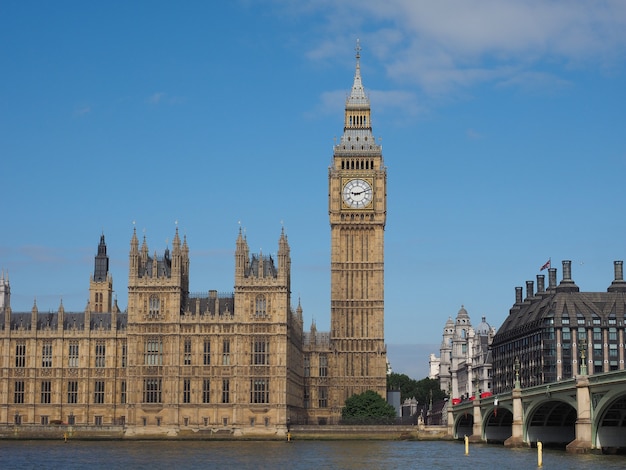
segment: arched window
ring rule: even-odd
[[[266,316],[267,312],[267,304],[265,295],[259,295],[256,297],[255,306],[255,315],[258,317],[262,317]]]
[[[160,301],[157,295],[151,295],[149,301],[149,316],[152,317],[158,317],[160,313]]]

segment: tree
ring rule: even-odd
[[[345,405],[342,410],[342,418],[344,421],[364,423],[385,421],[396,417],[396,411],[394,407],[390,405],[377,393],[371,390],[358,394],[354,394],[346,400]]]
[[[439,389],[439,381],[434,379],[425,378],[419,381],[410,378],[404,374],[391,373],[387,377],[387,390],[400,390],[401,394],[401,402],[407,399],[414,398],[421,404],[425,404],[430,403],[431,397],[433,402],[441,401],[447,394]]]

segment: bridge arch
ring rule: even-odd
[[[486,410],[483,420],[483,439],[489,443],[503,443],[512,436],[512,429],[513,415],[512,410],[507,407],[500,406],[498,407],[494,406]]]
[[[595,439],[595,448],[601,448],[604,453],[618,453],[622,454],[626,453],[626,392],[623,390],[610,391],[597,402],[594,422],[593,425],[593,432]]]
[[[473,436],[473,429],[474,419],[471,410],[467,411],[469,412],[461,413],[456,417],[454,424],[453,430],[455,439],[462,439],[466,436]]]
[[[525,428],[524,433],[526,437],[525,442],[529,443],[542,442],[545,446],[564,447],[576,438],[576,432],[575,425],[577,418],[577,412],[575,399],[569,400],[548,398],[532,404],[526,411]]]

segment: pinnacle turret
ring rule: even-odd
[[[107,280],[109,269],[109,259],[107,253],[107,247],[105,241],[105,237],[102,233],[100,240],[97,251],[97,254],[94,261],[94,275],[93,280],[97,282],[102,282]]]
[[[356,53],[356,67],[353,85],[349,96],[346,101],[346,108],[354,109],[355,108],[361,108],[365,107],[369,108],[370,105],[369,100],[365,92],[362,82],[360,67],[360,53],[361,49],[359,40],[357,38]]]

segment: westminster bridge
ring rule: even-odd
[[[626,370],[591,375],[579,375],[571,379],[522,389],[517,381],[513,390],[509,392],[459,403],[448,407],[448,431],[455,438],[461,439],[468,435],[470,441],[489,442],[503,442],[505,446],[516,447],[533,445],[540,441],[543,445],[564,446],[570,452],[580,453],[600,450],[622,452],[626,450]]]

